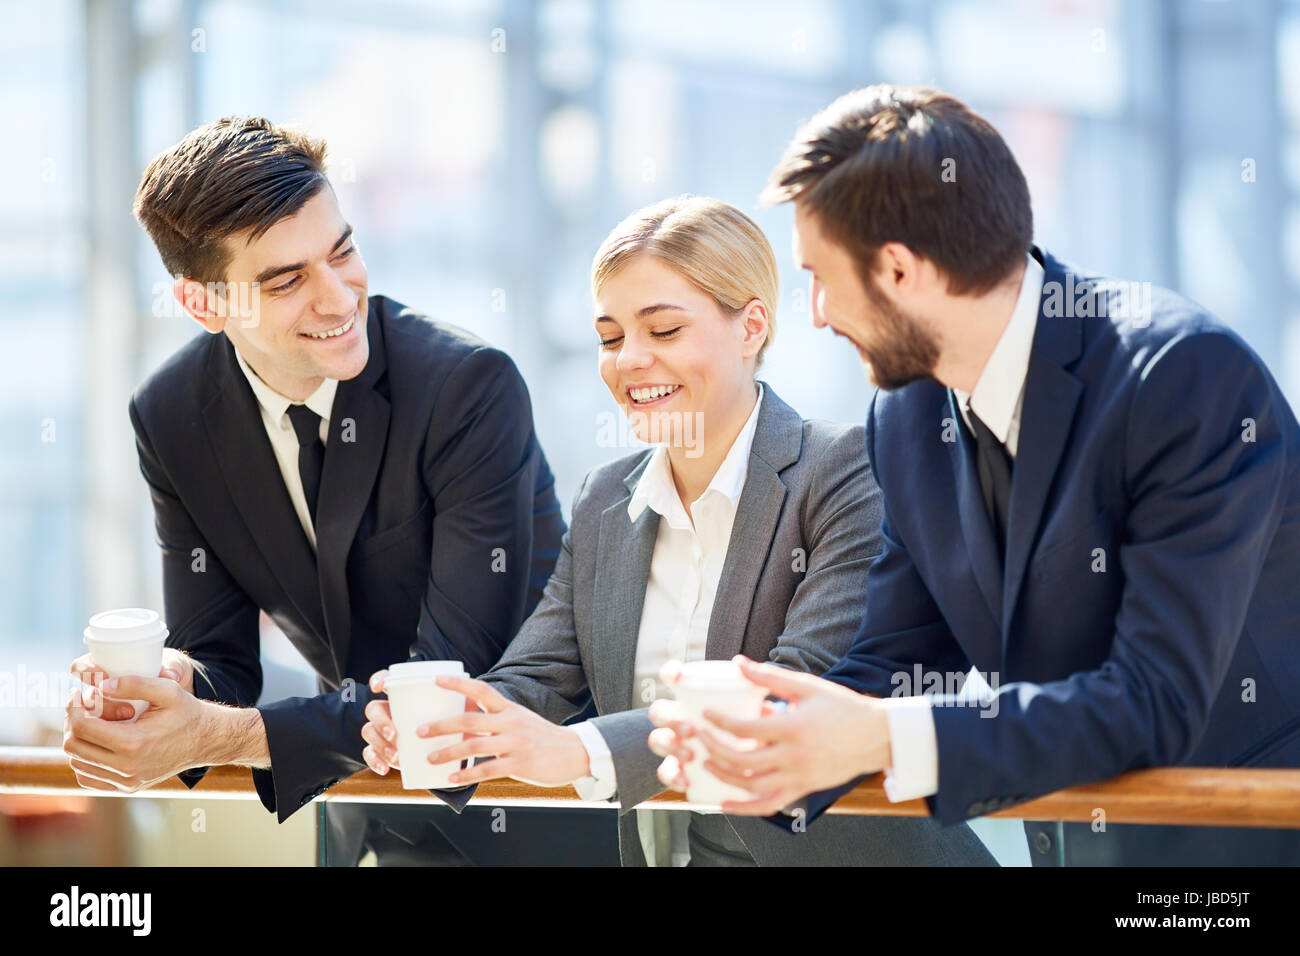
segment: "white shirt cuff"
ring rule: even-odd
[[[588,721],[584,721],[572,726],[585,748],[589,758],[591,773],[574,781],[573,786],[583,801],[609,800],[617,791],[614,763],[607,743],[597,728]]]
[[[926,695],[883,699],[890,737],[892,766],[886,769],[883,787],[890,802],[898,802],[933,795],[938,791],[937,745],[931,702]]]

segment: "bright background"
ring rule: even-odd
[[[1030,180],[1038,242],[1064,259],[1113,275],[1171,286],[1201,302],[1235,328],[1263,355],[1296,405],[1300,379],[1300,1],[1042,0],[1038,2],[789,0],[473,0],[462,2],[319,0],[44,0],[4,4],[0,34],[0,325],[7,363],[0,391],[0,679],[0,743],[58,744],[63,710],[55,692],[92,610],[121,605],[162,606],[152,518],[125,410],[131,388],[198,329],[169,311],[163,266],[129,207],[146,162],[198,124],[229,114],[258,114],[301,125],[330,142],[332,177],[369,269],[371,289],[475,332],[514,356],[530,386],[538,429],[566,506],[586,470],[623,452],[597,444],[599,416],[617,409],[596,375],[587,268],[600,239],[623,216],[644,203],[685,192],[717,196],[751,213],[769,234],[784,269],[777,338],[763,376],[805,416],[860,422],[869,396],[855,353],[808,322],[806,282],[790,265],[790,208],[760,209],[755,196],[798,124],[843,91],[874,82],[933,82],[964,99],[1002,130]],[[269,630],[264,648],[268,697],[315,692],[295,651]]]

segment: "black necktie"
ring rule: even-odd
[[[978,473],[985,504],[994,528],[1000,550],[1005,556],[1005,543],[1010,501],[1012,462],[1003,445],[975,413],[968,408],[969,419],[976,436],[978,452]]]
[[[298,467],[307,504],[314,526],[316,519],[316,509],[324,457],[324,446],[320,438],[319,429],[321,418],[306,405],[289,405],[287,410],[299,443]]]

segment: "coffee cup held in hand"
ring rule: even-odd
[[[682,665],[679,679],[672,688],[676,698],[693,721],[704,726],[716,737],[735,749],[744,750],[755,745],[720,729],[703,717],[704,710],[712,710],[735,718],[748,720],[760,717],[767,690],[745,678],[738,665],[730,661],[690,661]],[[709,753],[700,741],[691,741],[690,748],[694,757],[683,768],[688,785],[687,797],[691,802],[709,805],[718,805],[725,801],[745,801],[753,799],[753,794],[743,788],[723,782],[703,767]]]
[[[453,786],[448,777],[462,768],[462,761],[451,761],[441,764],[430,764],[427,758],[432,752],[460,743],[464,736],[459,733],[428,738],[417,736],[416,729],[424,724],[462,714],[465,710],[465,695],[437,686],[436,677],[440,675],[467,676],[460,661],[409,661],[392,665],[388,670],[384,685],[397,734],[396,745],[403,789],[438,789]]]
[[[125,608],[100,612],[92,616],[84,632],[84,641],[90,652],[94,666],[111,677],[135,676],[157,678],[161,670],[164,646],[168,632],[158,612],[140,608]],[[134,721],[150,706],[147,700],[125,699],[133,707],[134,713],[128,720]]]

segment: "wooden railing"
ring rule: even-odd
[[[1046,821],[1092,821],[1099,807],[1111,823],[1300,828],[1300,770],[1240,768],[1236,769],[1175,767],[1134,771],[1108,781],[1072,787],[992,813],[988,817]],[[0,747],[0,793],[51,794],[217,799],[257,799],[248,769],[236,767],[214,767],[192,791],[175,777],[132,795],[80,789],[62,751],[56,748]],[[491,805],[545,805],[611,808],[611,803],[583,802],[571,787],[543,788],[508,780],[480,785],[472,803]],[[331,801],[425,803],[441,802],[426,791],[403,791],[396,773],[383,778],[366,770],[336,785],[319,799]],[[878,777],[843,796],[828,812],[840,814],[917,817],[929,815],[924,799],[893,803],[886,798]],[[665,809],[693,809],[681,794],[665,792],[649,802]]]

